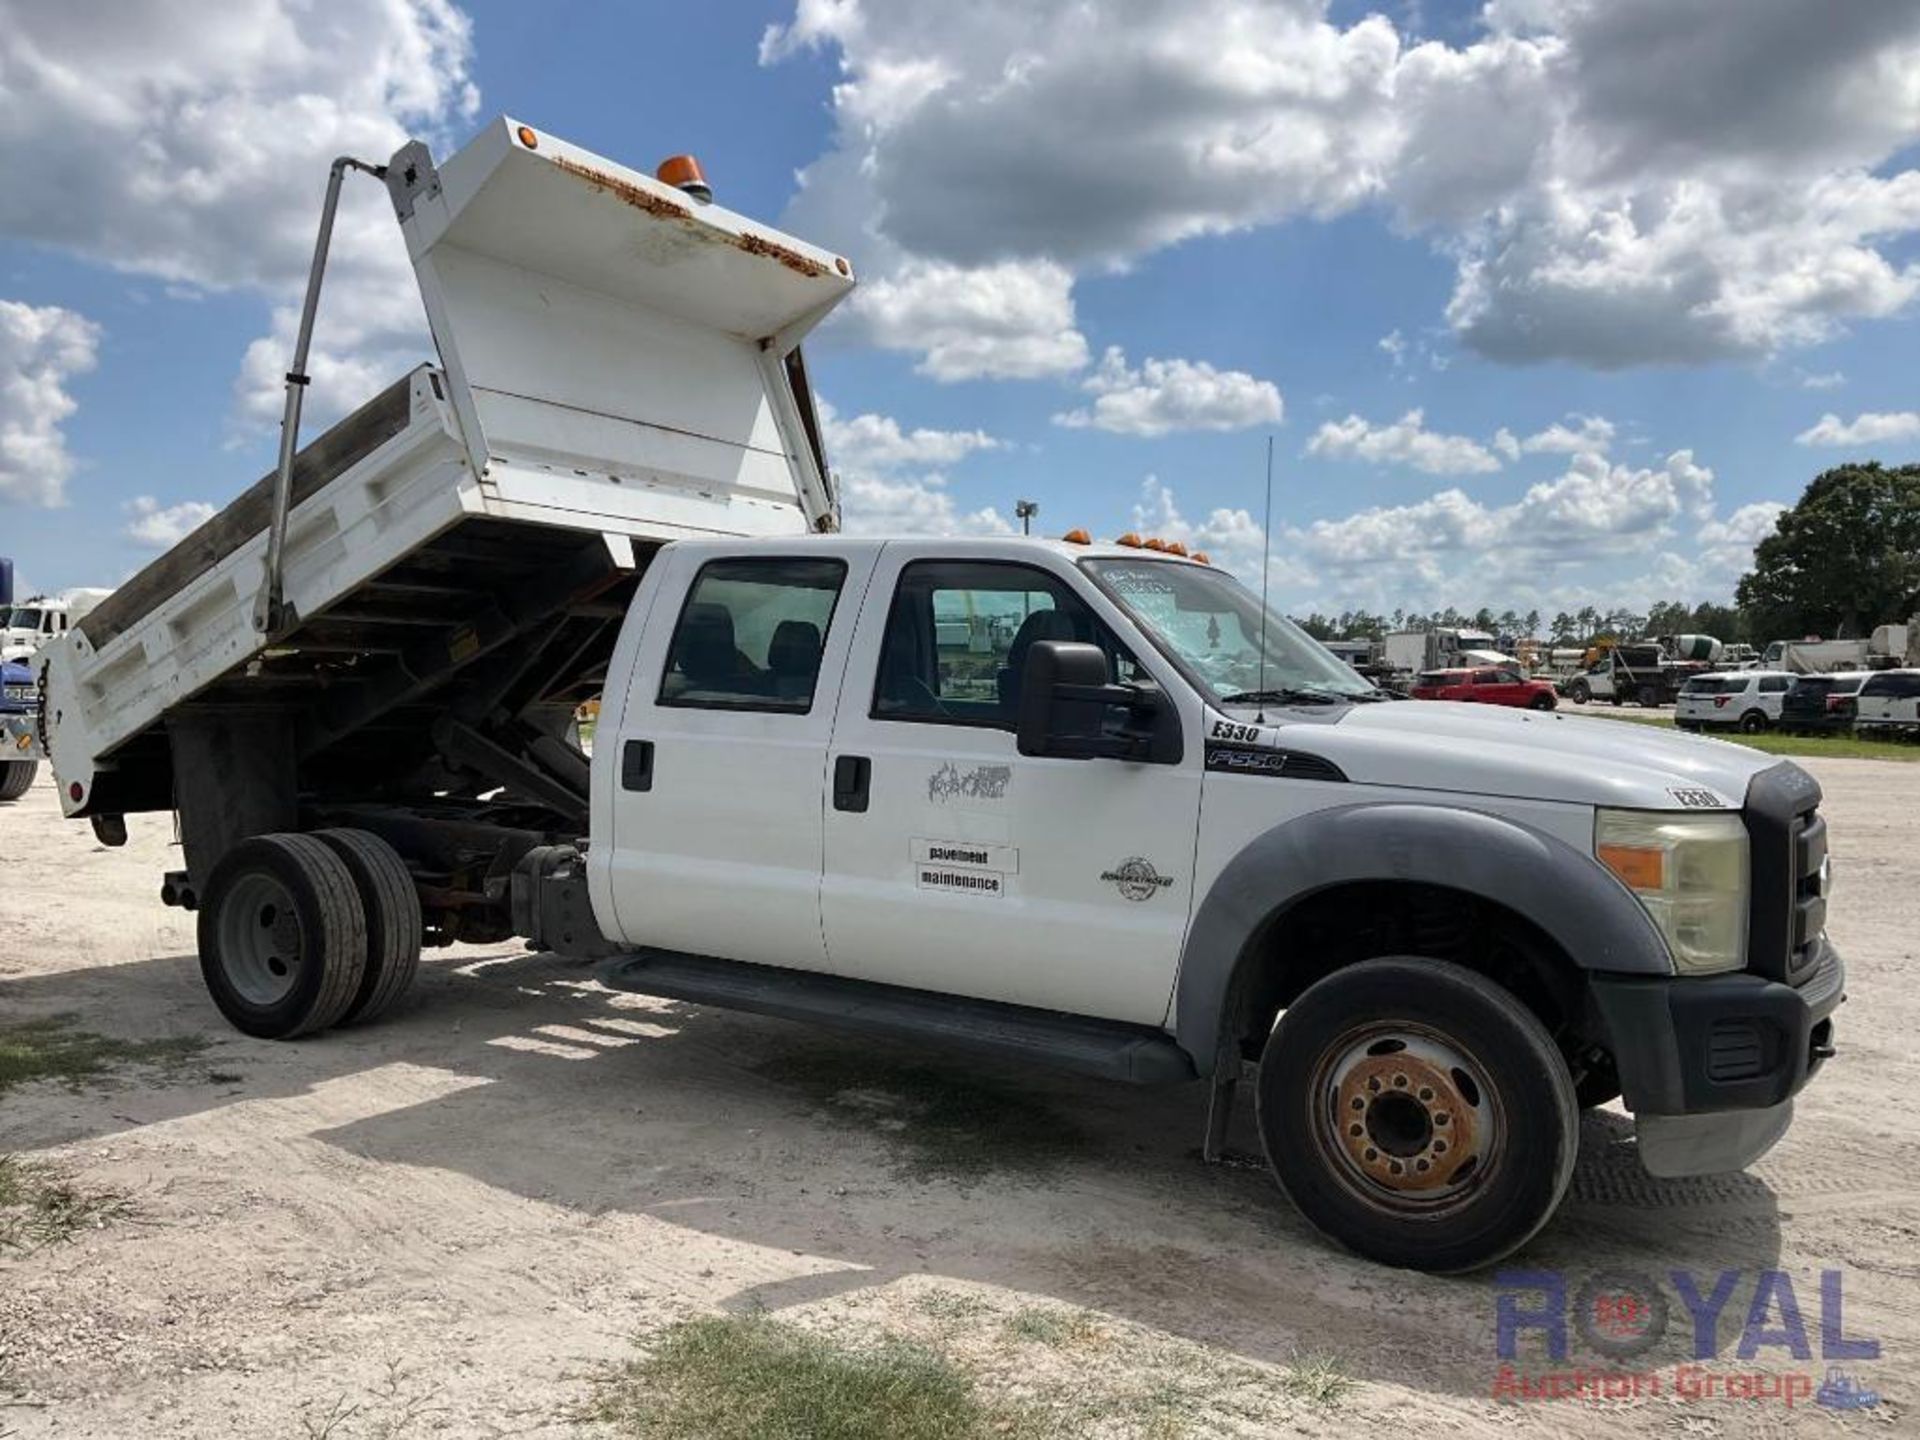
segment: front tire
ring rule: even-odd
[[[1567,1065],[1541,1023],[1508,990],[1461,966],[1414,956],[1368,960],[1340,970],[1313,985],[1285,1011],[1265,1047],[1258,1082],[1258,1118],[1268,1160],[1283,1189],[1311,1223],[1350,1249],[1386,1265],[1455,1274],[1489,1265],[1523,1245],[1548,1221],[1568,1187],[1577,1149],[1578,1109]]]
[[[1543,694],[1535,697],[1530,701],[1527,708],[1537,711],[1552,711],[1555,707],[1554,698],[1548,695]]]
[[[367,961],[367,925],[352,873],[332,848],[308,835],[276,834],[251,838],[234,846],[215,865],[200,903],[198,938],[203,979],[219,1010],[239,1031],[261,1038],[286,1040],[337,1024],[357,997]]]
[[[0,802],[11,802],[22,798],[31,787],[37,774],[38,764],[34,761],[8,760],[0,763]]]
[[[1585,705],[1589,703],[1592,697],[1590,688],[1585,682],[1577,682],[1568,688],[1567,697],[1574,703],[1578,705]]]

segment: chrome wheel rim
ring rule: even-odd
[[[303,938],[297,909],[286,886],[269,874],[258,872],[241,877],[232,887],[221,910],[219,931],[222,969],[236,992],[249,1004],[266,1008],[284,1001],[297,985],[302,964]]]

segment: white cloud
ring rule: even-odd
[[[1617,428],[1603,417],[1574,414],[1567,418],[1578,423],[1574,428],[1558,421],[1516,443],[1518,450],[1525,453],[1574,454],[1588,453],[1603,454],[1610,449]]]
[[[1546,603],[1597,561],[1616,567],[1622,559],[1668,544],[1685,518],[1705,521],[1712,513],[1712,471],[1681,449],[1653,468],[1612,465],[1597,455],[1576,455],[1560,478],[1534,485],[1511,504],[1486,504],[1454,486],[1409,504],[1370,507],[1338,519],[1317,521],[1285,532],[1283,548],[1308,568],[1332,603],[1367,604],[1377,608],[1455,603],[1476,605],[1510,595],[1515,603]],[[1722,547],[1738,542],[1722,537]]]
[[[327,165],[340,152],[382,162],[409,134],[423,132],[437,142],[478,103],[468,77],[470,23],[449,0],[233,0],[219,6],[172,2],[108,6],[6,6],[0,32],[0,137],[9,159],[7,184],[0,188],[0,233],[198,292],[251,291],[275,302],[272,333],[250,349],[235,387],[242,419],[269,423],[276,417],[299,293],[307,270]],[[349,176],[317,332],[309,410],[318,421],[358,401],[430,351],[400,236],[380,186]]]
[[[1754,547],[1775,531],[1779,517],[1790,508],[1780,502],[1764,501],[1742,505],[1723,520],[1712,519],[1701,525],[1695,536],[1700,548],[1699,566],[1705,574],[1718,579],[1720,593],[1729,593],[1740,576],[1750,569]]]
[[[1244,576],[1258,573],[1265,540],[1264,528],[1247,510],[1222,507],[1213,509],[1202,523],[1190,522],[1179,509],[1172,490],[1151,474],[1143,479],[1139,499],[1133,507],[1131,527],[1136,533],[1181,543],[1189,549],[1206,553],[1212,562]]]
[[[1013,525],[991,505],[967,511],[952,498],[942,466],[954,464],[975,453],[1002,448],[1004,443],[980,431],[904,430],[893,417],[870,413],[842,421],[829,403],[819,403],[828,456],[839,484],[844,529],[853,534],[953,535],[1002,535],[1014,533]]]
[[[1846,382],[1846,376],[1843,371],[1811,372],[1797,368],[1794,373],[1796,383],[1802,388],[1813,390],[1827,390],[1842,387]]]
[[[1458,265],[1448,319],[1465,345],[1515,364],[1561,359],[1603,367],[1760,357],[1833,336],[1850,321],[1899,313],[1920,293],[1920,270],[1896,241],[1920,229],[1920,173],[1896,168],[1920,136],[1920,6],[1807,4],[1804,0],[1531,0],[1487,5],[1480,30],[1457,44],[1417,43],[1377,13],[1342,26],[1321,0],[986,0],[958,7],[942,0],[797,0],[793,20],[770,31],[761,56],[769,64],[805,48],[837,50],[843,79],[834,92],[835,148],[806,169],[800,212],[858,230],[841,244],[887,273],[918,258],[963,268],[1050,262],[1070,274],[1119,265],[1186,239],[1381,203]]]
[[[1005,443],[981,431],[948,431],[926,428],[904,431],[893,417],[867,412],[843,421],[830,404],[821,399],[818,404],[830,464],[848,469],[884,470],[902,467],[951,465],[973,452],[1003,448]]]
[[[72,377],[94,369],[100,332],[97,325],[75,312],[56,306],[36,306],[0,299],[0,498],[45,506],[61,506],[75,463],[66,446],[62,425],[77,407],[66,387]]]
[[[1491,472],[1500,469],[1500,461],[1487,447],[1466,436],[1442,434],[1424,429],[1424,412],[1414,408],[1393,424],[1377,426],[1354,413],[1343,420],[1324,422],[1308,443],[1307,453],[1335,460],[1358,460],[1376,464],[1406,465],[1429,474],[1447,475]]]
[[[976,267],[917,260],[904,264],[894,275],[867,278],[850,303],[850,318],[873,344],[889,349],[921,352],[917,370],[942,381],[1047,378],[1075,373],[1088,363],[1087,343],[1075,327],[1071,274],[1051,262],[1012,262]]]
[[[135,543],[155,549],[169,549],[214,516],[218,508],[206,502],[188,501],[164,507],[154,497],[142,495],[126,502],[122,508],[129,518],[122,533]]]
[[[992,506],[963,511],[945,489],[945,477],[935,474],[907,477],[892,477],[869,473],[848,473],[841,478],[844,527],[849,534],[948,535],[1007,535],[1015,533],[1014,526]]]
[[[1070,428],[1094,428],[1121,434],[1150,437],[1181,431],[1225,431],[1281,422],[1285,409],[1279,388],[1246,372],[1218,370],[1206,362],[1148,358],[1137,370],[1129,367],[1121,347],[1108,347],[1098,368],[1082,382],[1082,389],[1096,397],[1092,406],[1054,415],[1054,423]]]
[[[1836,414],[1828,412],[1814,425],[1796,436],[1797,444],[1813,446],[1864,446],[1920,440],[1920,412],[1863,412],[1850,421],[1844,421]]]

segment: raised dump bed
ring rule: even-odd
[[[584,828],[586,763],[568,733],[576,704],[596,694],[633,583],[660,542],[693,535],[795,534],[836,528],[837,514],[798,343],[853,286],[844,259],[504,118],[440,166],[417,141],[381,169],[408,244],[439,362],[418,367],[301,449],[293,463],[277,623],[257,629],[257,603],[267,587],[276,477],[268,475],[102,603],[48,656],[45,731],[64,807],[112,839],[125,812],[179,809],[190,886],[236,836],[295,828],[298,816],[368,804],[473,818],[501,819],[534,834]]]

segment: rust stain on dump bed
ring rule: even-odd
[[[808,277],[817,277],[828,273],[825,265],[789,248],[752,234],[742,234],[733,242],[748,254],[775,259],[788,268]]]
[[[690,222],[695,219],[694,213],[687,208],[628,181],[564,157],[555,157],[552,162],[566,172],[656,218]],[[786,267],[811,278],[828,274],[828,266],[790,248],[754,234],[743,234],[729,239],[738,248],[751,255],[776,260]]]
[[[658,218],[685,221],[693,219],[692,213],[685,207],[624,180],[563,157],[554,157],[552,162],[561,169],[585,181],[596,188],[611,193],[624,202]]]

